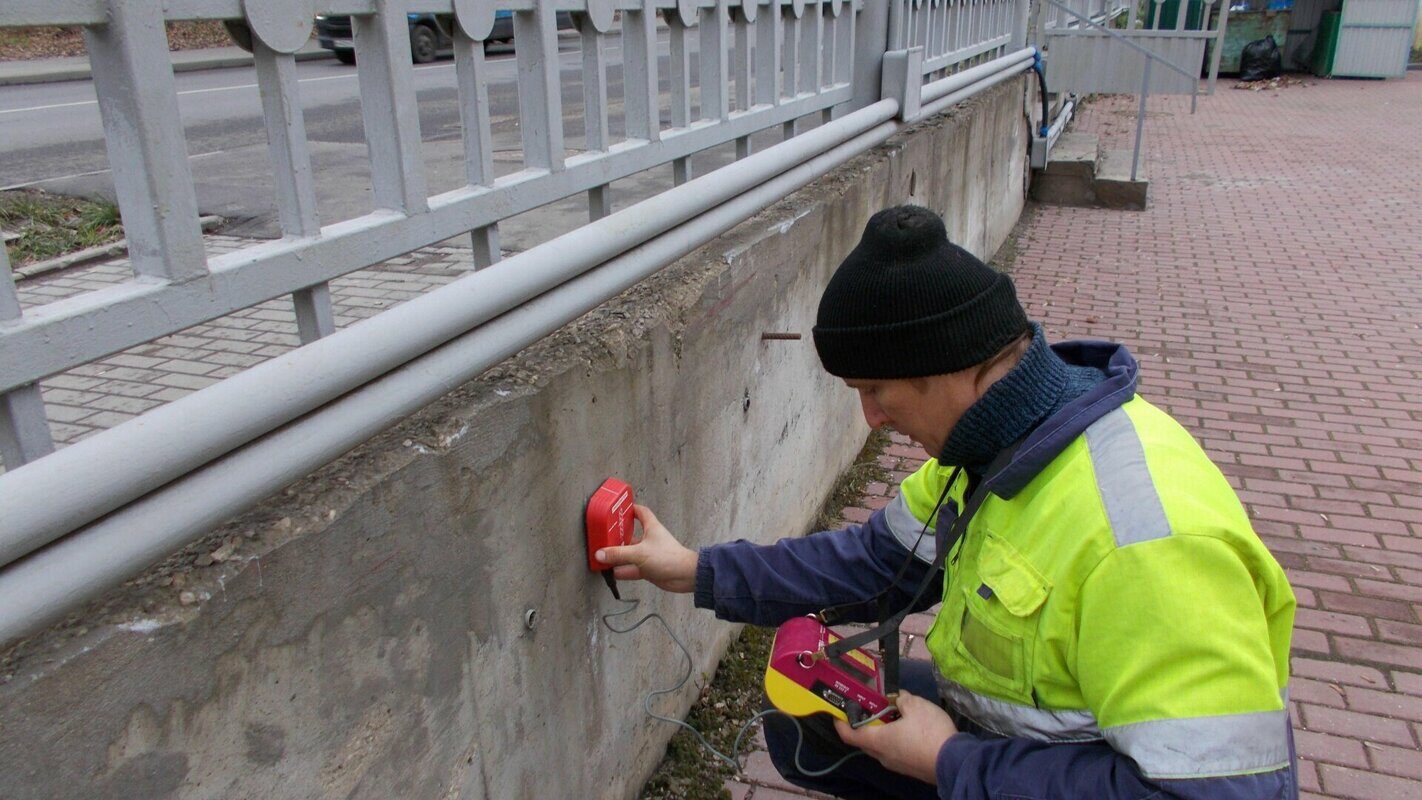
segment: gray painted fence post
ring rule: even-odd
[[[604,45],[604,31],[597,29],[593,14],[584,14],[580,19],[580,34],[582,49],[584,114],[584,145],[587,152],[605,152],[609,145],[608,102],[606,79],[607,60]],[[595,221],[612,212],[609,185],[603,184],[587,190],[590,221]],[[610,9],[606,18],[611,19]]]
[[[734,71],[736,86],[736,109],[742,111],[749,110],[752,104],[751,86],[752,74],[753,28],[742,7],[738,5],[731,15],[735,44],[735,60]],[[750,136],[744,136],[736,139],[736,159],[740,160],[750,155],[751,151]],[[754,18],[756,11],[752,10],[750,15]]]
[[[428,208],[420,145],[421,137],[414,84],[408,25],[403,3],[398,0],[376,0],[374,15],[356,15],[352,17],[355,49],[357,56],[361,111],[370,159],[375,208],[394,210],[409,215],[424,213]]]
[[[889,2],[864,2],[858,0],[857,4],[863,2],[855,19],[852,94],[848,110],[863,108],[881,99],[882,66],[884,55],[888,48],[889,22]]]
[[[534,0],[532,11],[516,10],[514,14],[515,57],[518,71],[518,98],[525,166],[556,172],[564,170],[565,152],[555,12],[551,3],[546,0]]]
[[[195,195],[166,37],[161,0],[110,0],[107,4],[108,24],[84,27],[83,34],[90,61],[115,190],[120,207],[133,268],[136,274],[178,282],[186,282],[208,273]]]
[[[721,121],[728,118],[730,109],[729,82],[729,50],[726,30],[729,19],[729,11],[725,0],[717,0],[715,6],[701,10],[699,24],[700,43],[698,63],[700,93],[699,118]]]
[[[54,447],[38,383],[30,383],[0,395],[0,460],[8,471],[54,451]],[[15,290],[7,253],[4,245],[0,243],[0,325],[20,319],[22,313]]]
[[[455,68],[465,157],[466,177],[470,186],[492,186],[495,178],[492,156],[493,148],[487,89],[487,76],[484,57],[484,38],[473,39],[462,23],[456,27],[454,38]],[[497,223],[470,230],[473,263],[477,269],[490,266],[500,260],[499,233]],[[486,35],[487,31],[480,30],[480,36]]]
[[[623,63],[639,68],[624,68],[625,122],[627,138],[651,142],[660,139],[659,119],[658,60],[655,5],[650,0],[642,0],[641,10],[624,12],[622,24]]]
[[[672,128],[684,129],[690,126],[692,119],[692,94],[690,82],[691,59],[688,44],[689,26],[696,23],[696,14],[693,7],[691,19],[684,18],[678,10],[674,9],[664,12],[669,32],[669,82],[670,88],[669,116]],[[673,182],[677,187],[691,178],[690,165],[688,156],[673,160]]]
[[[922,93],[921,77],[922,73],[923,47],[915,47],[907,50],[892,51],[885,54],[883,59],[881,89],[882,99],[892,99],[899,102],[898,120],[910,122],[919,115]]]
[[[1023,0],[1019,0],[1015,6],[1012,33],[1012,50],[1027,46],[1032,3]]]
[[[13,469],[53,452],[54,448],[38,383],[34,383],[10,391],[0,396],[0,458],[7,469]]]
[[[320,232],[315,189],[294,56],[274,50],[254,35],[253,50],[274,176],[279,219],[284,234],[293,237],[319,236]],[[334,317],[329,285],[323,283],[295,291],[292,296],[299,337],[303,344],[335,332]]]

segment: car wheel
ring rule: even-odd
[[[353,65],[356,63],[356,58],[355,51],[350,49],[334,50],[336,59],[342,64]]]
[[[434,61],[438,54],[438,44],[436,34],[429,28],[420,24],[411,30],[411,42],[412,58],[415,63],[428,63]]]

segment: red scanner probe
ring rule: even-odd
[[[600,572],[615,598],[621,600],[611,566],[596,560],[595,553],[605,547],[631,545],[634,527],[634,499],[632,487],[617,478],[608,478],[590,497],[587,504],[585,518],[588,564],[590,571]]]

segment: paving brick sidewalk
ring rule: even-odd
[[[1422,798],[1422,395],[1422,135],[1422,73],[1386,81],[1319,81],[1278,91],[1237,91],[1228,81],[1191,116],[1183,98],[1153,100],[1146,135],[1152,184],[1150,209],[1142,213],[1044,207],[1028,222],[1014,270],[1021,297],[1052,339],[1091,337],[1124,341],[1142,361],[1141,392],[1190,427],[1241,493],[1258,531],[1290,574],[1299,602],[1290,684],[1305,799],[1398,800]],[[1128,146],[1136,109],[1130,98],[1109,98],[1088,106],[1076,129],[1096,132],[1116,147]],[[730,785],[736,799],[768,800],[798,796],[774,777],[761,753],[747,770],[751,783]],[[876,488],[851,517],[885,501],[887,486]],[[898,470],[914,466],[906,449],[892,451]]]

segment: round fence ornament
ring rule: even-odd
[[[698,21],[698,11],[699,5],[697,0],[677,0],[676,5],[677,14],[683,26],[688,27],[693,27],[697,25]]]
[[[791,0],[790,7],[791,12],[796,19],[799,19],[803,18],[805,7],[805,0]]]
[[[833,17],[837,18],[842,15],[844,0],[831,0],[830,4],[830,12]]]
[[[273,51],[285,54],[294,54],[310,40],[315,16],[314,0],[291,0],[281,3],[263,2],[259,0],[243,0],[244,14],[252,35]]]
[[[254,49],[252,32],[245,19],[223,19],[222,24],[229,37],[236,46],[248,53],[252,53]]]
[[[607,33],[611,30],[614,19],[614,7],[613,0],[586,0],[587,4],[586,18],[591,22],[594,29],[599,33]]]
[[[457,23],[464,34],[474,41],[484,41],[491,35],[495,22],[496,10],[493,0],[454,0],[453,7]]]
[[[737,8],[743,20],[748,23],[753,23],[757,19],[759,4],[759,0],[742,0],[742,2]]]

